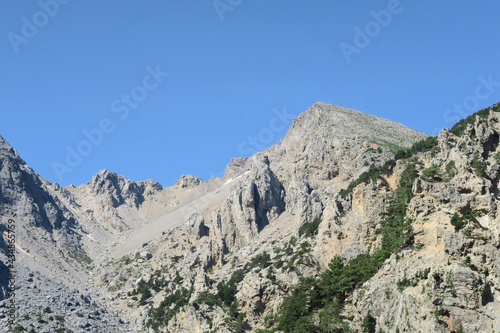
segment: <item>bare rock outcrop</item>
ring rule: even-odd
[[[187,188],[194,187],[199,185],[204,182],[201,178],[190,175],[182,175],[179,180],[175,181],[175,186],[179,186],[181,188]]]
[[[91,181],[87,184],[93,193],[105,197],[106,201],[113,207],[116,208],[121,205],[126,203],[136,208],[138,208],[144,200],[144,196],[143,195],[145,188],[144,184],[137,183],[115,173],[107,170],[103,170],[94,175]]]
[[[269,160],[265,157],[260,160],[253,161],[252,167],[231,189],[230,194],[219,209],[213,212],[212,223],[214,230],[214,235],[218,240],[224,250],[228,252],[245,245],[249,244],[263,228],[269,224],[271,220],[278,217],[285,209],[285,191],[281,183],[269,167]]]
[[[187,219],[185,224],[187,232],[191,235],[195,237],[196,239],[200,239],[201,237],[208,236],[209,232],[208,228],[205,224],[204,219],[202,215],[198,213],[196,213],[192,215]]]
[[[23,227],[34,227],[39,232],[43,232],[62,246],[74,248],[75,250],[79,248],[78,235],[73,231],[77,226],[77,218],[65,206],[50,186],[51,184],[42,178],[30,168],[26,164],[4,138],[0,136],[0,215],[4,217],[17,217],[22,220]]]

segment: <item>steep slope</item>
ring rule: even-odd
[[[31,168],[27,167],[25,162],[21,159],[16,151],[7,143],[3,137],[0,137],[0,156],[1,164],[0,175],[1,187],[0,197],[1,201],[0,212],[1,216],[18,217],[23,219],[23,225],[31,226],[38,230],[47,234],[53,236],[53,240],[58,242],[62,246],[72,247],[76,249],[78,245],[77,237],[73,231],[76,225],[75,217],[66,209],[52,190],[48,187],[48,183],[34,172]],[[24,233],[19,236],[23,237]]]
[[[43,332],[63,327],[74,330],[137,331],[147,328],[165,332],[255,331],[259,328],[272,327],[286,297],[303,276],[319,277],[335,254],[351,260],[380,244],[376,231],[388,196],[398,187],[399,177],[406,165],[402,160],[390,166],[391,173],[370,178],[359,184],[344,198],[338,192],[360,176],[392,158],[396,150],[408,148],[417,141],[427,139],[428,135],[407,128],[400,124],[353,110],[317,102],[293,122],[286,136],[277,144],[251,157],[232,159],[223,176],[205,182],[193,176],[184,176],[172,187],[164,187],[153,181],[135,182],[108,170],[99,171],[87,184],[63,188],[44,180],[26,166],[7,143],[5,147],[10,163],[2,163],[2,170],[11,170],[5,184],[0,184],[1,193],[10,193],[0,208],[14,216],[26,208],[31,212],[18,222],[34,221],[26,226],[26,240],[19,242],[20,251],[27,248],[20,287],[20,325]],[[355,319],[350,325],[355,327],[367,309],[364,299],[350,297],[343,311],[354,311]],[[68,318],[63,325],[58,321],[50,321],[42,310],[49,305],[57,314]],[[40,290],[36,303],[31,302],[28,295],[34,288]],[[356,301],[361,310],[347,310]],[[117,319],[111,315],[115,312],[121,314]]]
[[[223,331],[234,325],[237,318],[225,319],[224,308],[239,300],[239,312],[247,314],[246,325],[251,331],[262,325],[263,318],[278,307],[290,286],[297,282],[300,276],[314,274],[317,265],[324,265],[336,252],[352,257],[366,250],[366,239],[373,233],[365,222],[367,217],[376,218],[378,211],[366,203],[365,211],[353,216],[353,222],[345,230],[349,237],[343,237],[337,226],[329,226],[337,236],[333,237],[332,230],[322,230],[322,241],[300,246],[293,241],[302,227],[325,216],[333,219],[341,216],[347,207],[347,203],[335,199],[339,189],[345,187],[356,176],[368,170],[370,166],[382,164],[391,157],[396,144],[405,147],[428,136],[393,122],[340,107],[317,103],[295,121],[284,139],[276,145],[250,158],[240,158],[232,160],[223,178],[227,191],[216,202],[206,199],[206,194],[202,195],[183,225],[169,232],[157,233],[143,249],[149,251],[152,257],[138,249],[100,271],[100,277],[115,276],[111,279],[101,278],[116,296],[114,304],[142,323],[158,329],[176,332],[205,332],[216,326]],[[264,278],[253,269],[267,268],[271,257],[281,258],[278,248],[286,248],[287,257],[280,259],[279,269]],[[220,291],[218,296],[210,296],[215,291],[225,289],[225,280],[233,291]],[[162,224],[151,223],[144,227],[152,226],[160,232]],[[140,227],[132,232],[143,234]],[[124,292],[129,296],[122,300]],[[222,325],[225,321],[233,324]],[[300,258],[292,254],[296,251]]]
[[[1,280],[2,284],[0,310],[0,329],[7,332],[11,299],[15,302],[17,312],[34,322],[32,329],[38,332],[52,332],[57,328],[70,328],[74,330],[84,327],[106,329],[118,331],[119,319],[111,316],[96,295],[89,292],[86,285],[88,278],[86,270],[91,263],[91,259],[85,254],[88,249],[88,234],[85,230],[85,221],[74,212],[77,205],[69,192],[56,184],[49,183],[28,167],[18,154],[4,139],[0,136],[0,225],[4,237],[0,239]],[[91,324],[86,321],[72,316],[77,313],[83,316],[95,312],[99,320]],[[15,245],[14,252],[10,253],[6,243],[15,235]],[[48,312],[60,317],[61,321],[47,322]],[[14,291],[15,295],[6,300],[6,290]],[[10,289],[13,282],[16,290]],[[107,321],[104,325],[100,320]],[[10,279],[10,285],[5,284]]]
[[[500,104],[493,107],[496,112],[484,112],[482,117],[476,116],[458,137],[448,130],[441,131],[435,152],[418,155],[418,160],[422,163],[419,168],[421,177],[415,180],[412,190],[414,196],[408,204],[408,216],[413,220],[414,244],[391,258],[386,265],[355,294],[352,303],[358,316],[355,321],[361,322],[363,315],[370,311],[377,323],[377,329],[384,330],[443,332],[498,332],[500,328],[500,304],[497,297],[500,287],[498,280],[500,272],[498,227],[500,219],[498,215],[499,147],[499,118]]]
[[[396,150],[410,147],[414,142],[427,138],[426,134],[410,129],[398,123],[367,114],[358,111],[324,103],[316,103],[293,121],[284,139],[278,144],[262,153],[270,155],[271,167],[275,171],[287,190],[287,203],[290,208],[290,212],[297,215],[297,225],[319,217],[322,209],[319,204],[314,204],[320,198],[319,202],[325,202],[340,189],[345,187],[351,180],[367,170],[372,165],[378,165],[391,158]]]

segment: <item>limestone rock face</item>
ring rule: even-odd
[[[89,282],[82,266],[89,264],[91,260],[86,254],[85,235],[82,218],[76,210],[78,206],[70,192],[56,184],[52,184],[44,179],[30,168],[26,164],[4,138],[0,136],[0,228],[6,235],[9,226],[15,226],[15,254],[14,271],[8,267],[8,255],[12,255],[7,248],[6,237],[0,237],[0,331],[7,331],[8,306],[10,301],[7,297],[8,277],[13,276],[16,282],[15,301],[19,311],[27,314],[49,308],[58,315],[64,315],[63,309],[68,308],[80,312],[83,318],[69,316],[65,321],[65,325],[75,330],[85,328],[99,331],[117,328],[119,319],[108,313],[100,299],[95,299],[85,290],[84,283]],[[54,323],[45,326],[33,323],[37,331],[44,332],[55,331],[56,327]],[[90,324],[87,316],[94,312],[99,314],[99,320]],[[129,330],[124,322],[124,331]],[[102,325],[101,319],[109,323]]]
[[[140,252],[140,258],[143,260],[150,260],[152,258],[152,254],[148,251],[144,251]]]
[[[266,157],[253,162],[251,168],[231,189],[228,197],[222,204],[221,208],[213,212],[212,219],[212,225],[214,229],[214,235],[218,240],[222,249],[228,252],[236,248],[242,247],[250,243],[264,227],[268,225],[272,219],[277,218],[285,209],[285,192],[283,186],[269,167],[269,162]]]
[[[456,332],[461,324],[466,332],[500,332],[500,219],[499,215],[500,147],[500,117],[496,112],[475,119],[459,137],[448,130],[441,131],[434,149],[394,162],[388,173],[365,179],[343,197],[338,193],[373,165],[380,165],[394,156],[394,152],[428,136],[391,121],[332,105],[317,103],[293,121],[285,137],[277,144],[253,156],[231,159],[224,176],[205,181],[193,176],[183,176],[172,187],[164,187],[153,181],[135,182],[107,170],[100,171],[85,185],[64,187],[47,182],[27,166],[4,140],[0,140],[0,210],[5,231],[5,217],[13,216],[23,228],[19,242],[20,280],[20,319],[25,327],[32,325],[40,332],[57,330],[56,324],[45,318],[48,324],[38,325],[34,314],[49,306],[67,317],[68,327],[75,331],[153,331],[153,324],[162,332],[234,332],[240,323],[248,333],[266,328],[284,300],[303,277],[319,278],[334,255],[340,255],[346,263],[364,253],[376,253],[384,241],[380,231],[382,217],[406,167],[413,162],[418,176],[412,187],[412,198],[406,202],[406,217],[412,226],[412,240],[390,256],[373,276],[345,299],[342,312],[352,330],[362,331],[363,320],[369,312],[376,322],[376,332]],[[0,328],[4,325],[5,286],[5,237],[0,239]],[[456,228],[449,222],[454,214],[467,219],[461,228]],[[432,177],[424,176],[430,168],[439,169]],[[28,296],[35,295],[36,305]]]
[[[204,219],[202,215],[198,213],[196,213],[192,215],[186,220],[186,228],[189,234],[194,236],[197,239],[202,238],[200,237],[208,236],[209,230],[205,225]]]
[[[457,331],[461,324],[463,331],[495,331],[500,329],[500,320],[496,298],[500,291],[498,263],[498,183],[499,177],[496,159],[500,156],[498,123],[500,119],[498,112],[491,112],[486,118],[476,117],[475,122],[467,127],[462,136],[458,137],[445,128],[438,137],[438,149],[432,154],[419,154],[422,164],[419,171],[431,167],[439,167],[441,175],[438,179],[421,178],[416,180],[413,189],[414,196],[408,205],[408,214],[415,219],[414,230],[416,247],[398,253],[399,261],[394,257],[353,296],[353,308],[362,309],[359,313],[369,312],[377,316],[377,329],[388,331],[396,327],[400,330],[439,332]],[[450,224],[452,215],[462,216],[474,212],[461,231]],[[409,286],[394,288],[404,279],[410,280]],[[360,314],[358,321],[363,320]]]
[[[304,113],[294,119],[287,134],[281,142],[261,153],[269,156],[271,168],[277,175],[286,190],[286,204],[291,213],[295,215],[294,223],[296,230],[304,223],[321,217],[325,204],[339,189],[347,187],[348,183],[367,170],[373,164],[379,165],[391,158],[395,149],[410,147],[413,142],[427,138],[426,134],[410,129],[398,123],[363,113],[358,111],[324,103],[316,103]]]
[[[10,217],[16,217],[21,220],[24,226],[34,227],[40,232],[47,233],[52,238],[57,241],[63,246],[72,247],[76,249],[78,246],[78,237],[73,231],[77,226],[76,217],[66,208],[57,195],[50,187],[50,183],[43,179],[30,168],[26,164],[19,156],[17,152],[9,145],[3,137],[0,138],[0,215],[5,218]]]
[[[143,194],[145,189],[144,184],[139,184],[108,170],[103,170],[94,175],[92,179],[88,185],[94,194],[104,196],[110,205],[115,208],[126,203],[136,208],[138,208],[144,200]]]
[[[250,159],[245,157],[240,157],[236,158],[232,158],[229,165],[227,167],[225,171],[225,175],[228,177],[235,177],[239,176],[245,172],[248,171],[251,165]]]
[[[275,295],[279,293],[279,287],[275,285],[268,279],[260,277],[255,272],[247,275],[238,294],[239,304],[250,313],[264,313],[273,300]]]
[[[190,175],[182,175],[179,180],[176,181],[175,184],[177,186],[184,188],[194,187],[201,184],[203,182],[201,178]]]

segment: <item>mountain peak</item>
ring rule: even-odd
[[[345,139],[346,138],[357,138],[394,150],[401,147],[409,147],[412,143],[428,136],[428,135],[409,128],[399,123],[356,110],[321,102],[316,102],[305,112],[300,115],[293,121],[289,131],[285,137],[302,137],[305,135],[312,135],[327,138]]]
[[[20,158],[18,153],[8,142],[4,137],[0,135],[0,158],[4,158],[7,157],[11,158],[18,159],[20,164],[25,164],[25,162]]]

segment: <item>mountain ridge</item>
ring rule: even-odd
[[[34,319],[44,306],[50,306],[60,315],[66,315],[65,329],[94,329],[111,331],[230,332],[240,326],[244,331],[271,328],[263,319],[274,321],[274,328],[290,331],[280,323],[288,301],[304,277],[317,278],[329,269],[329,261],[340,255],[346,265],[385,243],[378,232],[380,217],[409,165],[415,163],[416,178],[410,189],[414,196],[408,203],[408,218],[414,219],[412,236],[423,248],[404,246],[388,256],[380,269],[363,284],[372,301],[367,300],[358,287],[343,301],[341,311],[354,314],[352,321],[341,315],[337,322],[359,330],[366,315],[370,313],[378,328],[391,331],[389,321],[401,330],[410,328],[438,332],[456,330],[458,324],[444,311],[418,324],[418,307],[410,306],[412,287],[405,287],[407,283],[421,287],[423,270],[450,277],[455,281],[455,293],[469,295],[467,288],[486,295],[476,300],[469,310],[480,315],[483,308],[493,318],[496,301],[488,301],[496,294],[495,259],[480,263],[466,243],[479,251],[495,253],[494,240],[488,233],[496,230],[497,168],[491,164],[498,149],[497,115],[494,111],[469,121],[462,138],[444,129],[433,146],[391,162],[389,169],[357,184],[345,199],[338,194],[362,174],[393,160],[395,150],[407,149],[429,136],[392,121],[330,104],[316,103],[292,122],[286,136],[278,143],[253,156],[231,159],[223,177],[203,181],[195,176],[181,176],[174,186],[164,187],[152,180],[135,182],[108,170],[99,171],[84,185],[63,187],[46,181],[20,162],[12,164],[19,156],[5,140],[0,141],[3,153],[0,188],[2,195],[1,210],[11,207],[25,232],[19,242],[19,261],[23,266],[20,288],[21,302],[29,319],[18,319],[21,326],[49,332],[59,327],[42,313],[42,324]],[[461,298],[451,303],[451,287],[444,283],[435,292],[440,301],[436,304],[424,294],[421,306],[429,311],[441,306],[462,319],[463,325],[470,328],[470,316],[460,310],[464,304]],[[485,239],[483,245],[461,233],[455,234],[447,221],[455,209],[459,219],[472,209],[488,213],[474,221],[482,228],[470,232]],[[412,313],[408,326],[401,311],[397,320],[390,320],[389,302],[384,302],[380,290],[398,293],[398,302]],[[28,299],[33,277],[40,294],[56,293],[58,282],[64,285],[56,298],[32,304]],[[64,306],[66,289],[77,290],[75,296],[93,299],[89,306]],[[314,306],[308,316],[294,318],[297,325],[321,319],[323,308]],[[475,267],[486,267],[473,274],[458,265],[467,255]],[[406,262],[415,264],[415,269],[404,275],[398,273]],[[78,320],[70,317],[73,311],[80,311],[86,319]],[[481,283],[472,287],[467,282],[471,275]],[[481,329],[488,326],[486,316],[477,322]],[[53,229],[43,227],[40,221],[48,221]],[[23,185],[23,179],[33,179],[30,186]],[[433,238],[431,230],[439,232],[441,238]],[[36,215],[45,209],[47,218]],[[25,224],[30,218],[38,223]],[[406,259],[394,259],[403,253]],[[488,269],[490,277],[481,274]],[[424,255],[427,261],[416,259]]]

